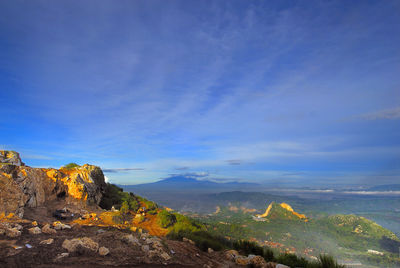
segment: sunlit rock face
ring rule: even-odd
[[[12,151],[0,150],[0,163],[6,164],[10,164],[20,166],[25,164],[22,162],[18,152]]]
[[[22,217],[24,212],[24,207],[36,207],[44,205],[46,202],[54,200],[64,200],[70,203],[80,204],[84,206],[90,204],[98,205],[100,201],[106,185],[104,179],[104,174],[100,168],[92,165],[87,165],[70,169],[53,169],[35,168],[23,166],[18,153],[13,152],[11,156],[5,151],[0,151],[0,153],[3,157],[1,161],[8,161],[0,163],[0,213],[8,214],[13,213]]]

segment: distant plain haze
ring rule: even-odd
[[[120,184],[134,184],[152,182],[175,174],[216,181],[271,182],[297,185],[380,184],[398,184],[400,171],[400,1],[208,1],[106,1],[102,0],[68,1],[14,1],[0,1],[0,149],[17,150],[27,165],[59,167],[70,162],[95,164],[103,168],[109,181]]]

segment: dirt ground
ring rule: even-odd
[[[143,239],[140,239],[140,234],[131,232],[127,230],[121,230],[111,227],[84,226],[76,225],[71,229],[58,230],[56,234],[45,234],[43,233],[35,235],[29,233],[27,230],[33,226],[29,220],[20,224],[24,227],[21,236],[16,238],[10,238],[0,234],[0,267],[238,267],[235,265],[225,260],[223,256],[224,252],[214,252],[210,254],[202,251],[190,243],[184,242],[167,240],[163,237],[162,242],[164,249],[172,258],[167,261],[159,256],[151,256],[142,250],[141,245],[133,245],[126,242],[123,237],[129,234],[133,234],[143,245]],[[61,246],[65,239],[80,238],[83,237],[89,237],[101,246],[107,247],[111,252],[106,256],[101,256],[97,253],[93,252],[81,254],[77,253],[72,253],[67,257],[57,259],[60,254],[68,251]],[[52,237],[55,241],[50,245],[44,245],[39,243]],[[27,248],[26,244],[30,244],[31,248]],[[43,223],[38,223],[41,228]],[[14,247],[22,247],[17,249]]]

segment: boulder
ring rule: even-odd
[[[99,255],[104,256],[108,255],[110,251],[109,250],[108,248],[104,247],[100,247],[99,250]]]
[[[253,267],[260,268],[267,268],[267,263],[264,258],[258,255],[257,256],[253,255],[249,255],[248,258]]]
[[[238,252],[239,251],[233,250],[229,250],[225,252],[225,258],[230,261],[235,261],[236,257],[240,255]]]
[[[251,263],[250,259],[247,257],[239,255],[240,256],[236,256],[235,261],[236,264],[241,265],[250,265]]]
[[[33,235],[41,234],[42,232],[40,228],[38,227],[33,227],[29,229],[28,229],[30,234],[35,234]]]
[[[6,230],[6,236],[10,237],[12,238],[21,236],[21,231],[20,231],[15,228],[9,228],[7,229]]]
[[[62,247],[68,250],[69,253],[75,252],[84,253],[89,251],[93,252],[97,252],[99,245],[91,239],[87,237],[82,237],[84,238],[76,238],[69,240],[67,239],[63,242]]]

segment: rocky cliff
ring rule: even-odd
[[[78,204],[83,206],[90,205],[98,205],[104,192],[106,186],[102,170],[98,167],[86,164],[82,166],[69,169],[35,168],[25,166],[22,162],[18,153],[11,151],[0,151],[0,213],[8,214],[13,213],[23,218],[25,206],[33,208],[44,205],[47,202],[55,200],[66,200],[64,202]]]

